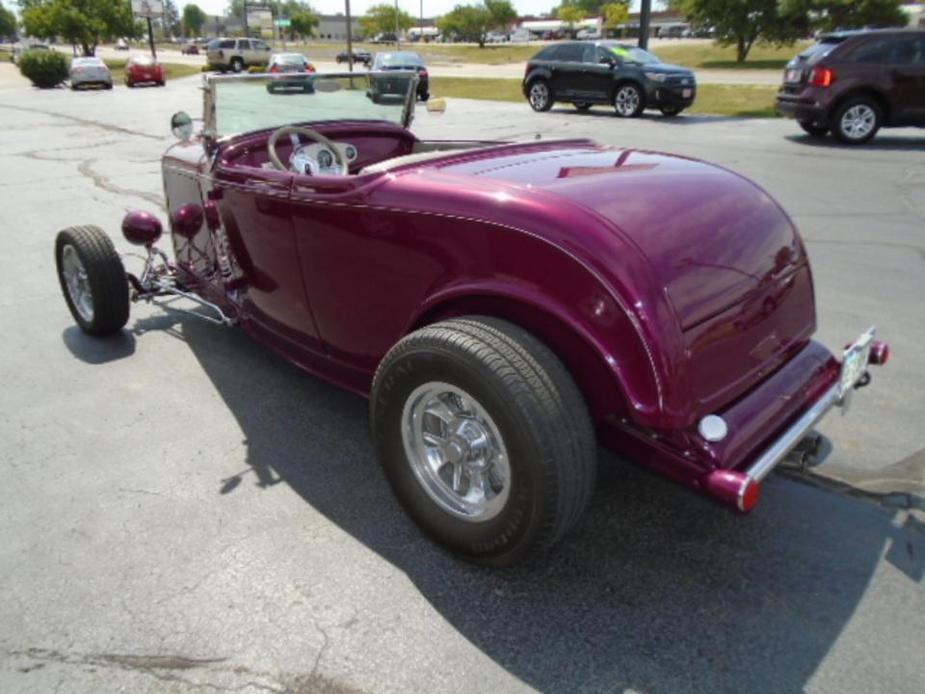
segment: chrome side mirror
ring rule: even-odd
[[[180,111],[171,116],[171,129],[173,134],[178,140],[187,141],[191,139],[193,134],[193,122],[191,117],[184,111]]]

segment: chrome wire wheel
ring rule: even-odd
[[[83,320],[89,323],[93,323],[94,311],[93,299],[87,272],[75,248],[68,244],[63,247],[61,258],[61,271],[68,294],[75,309]]]
[[[537,81],[532,84],[529,91],[529,100],[532,108],[537,111],[541,111],[546,109],[549,103],[550,96],[548,87],[543,81]]]
[[[871,106],[865,103],[858,103],[846,110],[842,116],[840,124],[843,135],[850,140],[862,140],[866,138],[874,128],[877,119],[877,115]]]
[[[620,117],[632,117],[636,115],[640,108],[640,92],[635,86],[628,85],[619,88],[614,98],[614,107]]]
[[[405,453],[416,478],[428,496],[447,512],[466,521],[481,522],[493,518],[503,510],[509,496],[511,484],[511,469],[503,438],[493,419],[479,402],[464,390],[444,382],[428,382],[416,388],[406,400],[402,415],[402,436]]]

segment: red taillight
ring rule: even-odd
[[[307,63],[305,67],[305,71],[310,73],[314,73],[316,70],[314,66],[310,63]]]
[[[280,70],[279,66],[275,65],[273,65],[270,70],[271,73],[276,73],[280,72]]]
[[[835,77],[834,71],[826,67],[816,66],[813,69],[808,82],[808,86],[827,87],[834,83]]]
[[[756,504],[758,500],[760,489],[760,483],[754,480],[750,480],[744,484],[740,492],[738,500],[738,507],[741,512],[749,512]]]
[[[872,343],[869,355],[869,363],[875,365],[885,365],[889,359],[890,353],[889,345],[885,342],[877,340]]]
[[[423,69],[419,71],[419,76],[422,78],[428,78],[428,74],[427,70]]]

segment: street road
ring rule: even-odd
[[[866,147],[848,149],[808,139],[789,121],[699,118],[616,120],[606,108],[579,115],[569,107],[535,115],[526,105],[452,100],[443,117],[420,112],[414,127],[421,137],[521,138],[590,136],[608,143],[670,151],[716,161],[758,181],[777,197],[802,229],[815,271],[820,340],[835,350],[874,322],[893,347],[893,359],[843,417],[833,415],[821,428],[835,444],[816,472],[823,477],[853,480],[866,489],[915,493],[875,498],[777,474],[766,481],[757,511],[742,518],[602,450],[599,488],[581,525],[556,554],[515,570],[487,571],[459,563],[423,539],[389,494],[368,442],[367,403],[302,373],[235,332],[146,306],[133,307],[133,320],[120,338],[102,341],[87,338],[72,323],[54,276],[54,233],[71,224],[99,224],[116,236],[124,211],[138,207],[163,214],[159,156],[171,141],[168,122],[176,109],[199,116],[201,98],[196,77],[149,89],[77,92],[11,87],[0,92],[0,321],[4,337],[0,384],[0,692],[188,691],[197,688],[314,692],[513,691],[922,692],[922,634],[925,630],[925,544],[920,515],[925,377],[925,131],[887,131]]]

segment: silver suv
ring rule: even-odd
[[[267,66],[271,55],[271,47],[263,41],[258,39],[236,38],[220,38],[210,41],[207,47],[207,61],[209,66],[222,72],[229,70],[238,73],[251,66]]]

